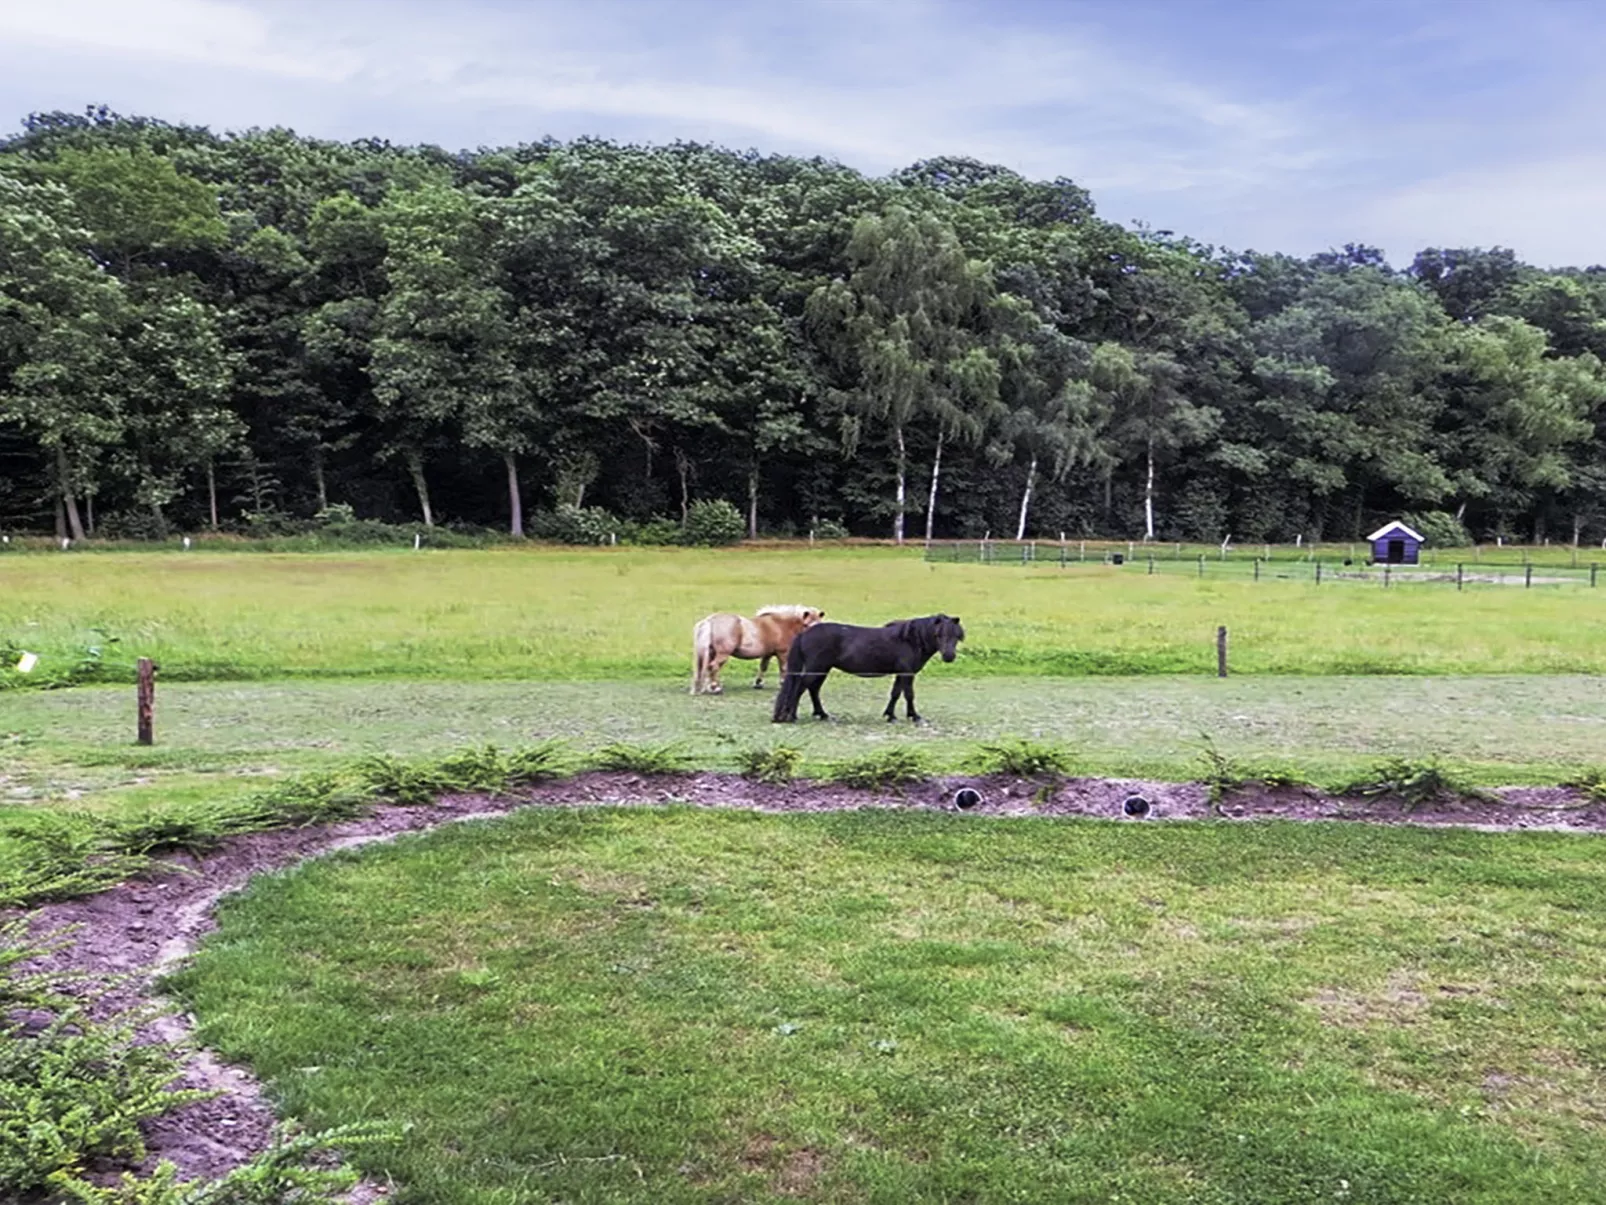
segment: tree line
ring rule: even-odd
[[[276,129],[224,134],[101,110],[33,115],[0,148],[0,526],[129,537],[208,527],[265,531],[333,509],[390,522],[492,526],[523,535],[533,512],[596,507],[633,521],[684,520],[696,501],[730,500],[753,533],[797,534],[835,523],[857,534],[905,537],[1080,535],[1242,541],[1352,538],[1383,517],[1410,515],[1436,538],[1606,539],[1606,268],[1539,270],[1502,248],[1424,249],[1404,271],[1365,245],[1305,257],[1227,250],[1098,217],[1089,194],[1068,179],[1037,181],[962,157],[927,160],[880,179],[829,162],[687,144],[641,147],[588,139],[454,153],[379,141],[327,142]]]

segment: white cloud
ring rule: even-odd
[[[1368,238],[1392,247],[1418,249],[1429,246],[1507,246],[1528,262],[1549,266],[1579,266],[1606,261],[1606,153],[1596,152],[1507,166],[1493,165],[1413,183],[1366,207],[1358,217],[1357,226],[1377,233]]]
[[[27,0],[0,0],[0,43],[29,44],[47,51],[78,50],[94,55],[121,59],[142,58],[262,71],[293,78],[341,79],[350,75],[361,61],[357,55],[314,46],[278,46],[271,21],[247,5],[223,0],[141,0],[121,3],[116,0],[53,0],[49,3],[32,3]]]
[[[371,100],[392,96],[461,111],[462,145],[484,141],[473,129],[475,110],[524,111],[534,131],[555,119],[598,118],[598,132],[633,137],[632,123],[686,137],[751,142],[765,149],[824,153],[876,172],[939,153],[968,153],[1041,176],[1071,175],[1093,186],[1160,189],[1248,187],[1268,172],[1296,170],[1312,159],[1297,147],[1299,124],[1287,110],[1221,94],[1122,54],[1088,28],[1026,29],[991,20],[986,10],[958,9],[928,0],[879,0],[874,5],[801,0],[784,8],[720,6],[529,4],[497,11],[466,4],[269,4],[242,0],[0,0],[0,44],[25,42],[52,53],[238,70],[286,79],[338,84]]]

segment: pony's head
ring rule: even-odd
[[[765,606],[755,612],[755,616],[767,616],[794,621],[801,628],[809,627],[821,621],[825,615],[824,609],[792,604],[786,605]]]
[[[944,614],[939,614],[931,618],[933,632],[938,650],[944,662],[951,662],[955,659],[957,644],[965,639],[965,634],[958,617],[950,617]]]

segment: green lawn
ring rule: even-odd
[[[403,1145],[363,1156],[371,1172],[396,1176],[404,1205],[482,1205],[520,1201],[681,1201],[1585,1202],[1606,1200],[1606,1005],[1596,987],[1606,975],[1606,873],[1593,839],[1320,825],[1121,825],[875,813],[780,817],[690,811],[545,811],[341,855],[263,881],[224,907],[223,927],[177,984],[208,1042],[263,1074],[288,1112],[318,1126],[381,1117],[412,1125]]]
[[[154,657],[168,681],[370,676],[456,680],[689,679],[690,627],[705,613],[795,600],[825,607],[832,619],[872,624],[942,610],[962,617],[969,635],[954,672],[965,675],[1213,673],[1216,626],[1230,627],[1234,670],[1256,674],[1356,674],[1597,673],[1606,671],[1606,588],[1417,587],[1385,590],[1374,584],[1197,578],[1096,565],[1069,567],[924,563],[918,549],[529,549],[311,554],[135,553],[117,556],[29,555],[0,558],[0,645],[43,654],[38,674],[71,670],[91,647],[101,649],[106,672],[126,680],[137,655]]]
[[[691,697],[679,683],[605,682],[533,683],[339,682],[163,685],[158,692],[156,748],[134,746],[131,687],[0,693],[0,803],[120,806],[168,804],[257,788],[265,775],[326,768],[371,752],[423,757],[486,741],[507,748],[557,736],[584,750],[615,741],[674,746],[694,764],[732,768],[739,750],[786,743],[804,752],[806,770],[903,743],[917,745],[939,768],[961,769],[982,743],[1020,737],[1067,746],[1082,773],[1184,780],[1199,777],[1202,736],[1236,759],[1301,768],[1319,780],[1342,781],[1382,756],[1445,757],[1485,784],[1559,781],[1580,767],[1606,760],[1606,696],[1598,679],[1586,676],[1437,678],[1309,677],[968,678],[937,664],[920,677],[918,697],[926,725],[883,722],[887,682],[832,676],[823,693],[837,720],[778,726],[768,720],[774,692],[732,688],[724,697]]]

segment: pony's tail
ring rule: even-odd
[[[712,633],[712,625],[706,617],[694,626],[693,640],[694,666],[691,694],[698,694],[703,685],[711,657]]]
[[[804,659],[799,640],[794,640],[786,658],[781,685],[776,697],[771,721],[776,723],[796,721],[797,710],[804,688],[804,677],[802,671]]]

